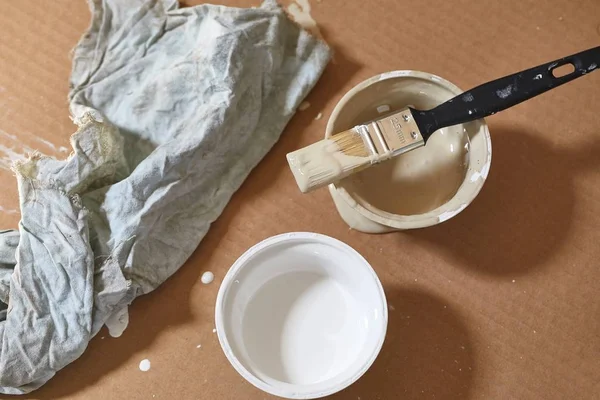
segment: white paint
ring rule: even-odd
[[[51,142],[40,137],[32,135],[35,139],[37,141],[43,144],[47,147],[50,148],[54,151],[58,151],[58,148]]]
[[[370,156],[362,157],[345,154],[338,143],[333,139],[325,139],[290,153],[286,155],[287,161],[299,188],[303,193],[316,189],[329,183],[340,179],[348,175],[361,166],[367,164],[377,156]]]
[[[110,315],[105,324],[109,331],[109,335],[112,337],[117,338],[121,336],[127,327],[129,322],[128,307],[124,305],[124,307],[114,312]]]
[[[588,67],[588,71],[592,71],[596,69],[597,68],[597,64],[594,63],[592,64]]]
[[[318,37],[322,37],[319,29],[316,22],[312,17],[310,13],[312,9],[308,0],[296,0],[286,8],[292,20],[294,21],[312,34]]]
[[[381,348],[387,325],[387,304],[381,284],[366,260],[348,246],[332,238],[312,233],[292,233],[269,238],[250,249],[237,260],[224,279],[217,298],[216,319],[220,342],[229,360],[240,374],[258,388],[280,397],[299,399],[323,397],[343,389],[360,377],[372,363]],[[239,286],[233,283],[237,277],[240,281]]]
[[[304,101],[299,105],[299,109],[300,111],[304,111],[310,107],[310,103],[308,101]]]
[[[439,215],[438,219],[440,223],[445,221],[453,217],[457,214],[464,210],[467,206],[469,204],[462,204],[458,209],[450,211],[447,211]]]
[[[216,327],[215,329],[212,330],[213,333],[216,333],[217,331]]]
[[[491,162],[487,162],[481,169],[480,171],[480,175],[483,180],[485,180],[487,177],[488,176],[491,165]]]
[[[18,151],[13,147],[8,147],[0,144],[0,166],[4,169],[10,170],[15,161],[23,161],[27,160],[27,156]]]
[[[538,74],[532,79],[537,80],[543,79],[541,78],[543,77],[542,74]]]
[[[201,344],[199,344],[195,347],[199,349],[200,347],[201,349]]]
[[[67,147],[62,146],[61,145],[58,149],[59,152],[63,153],[67,153],[69,151]]]
[[[150,360],[146,359],[145,359],[141,361],[139,365],[139,369],[144,372],[145,372],[149,371],[151,367],[151,363]]]
[[[22,144],[17,136],[8,133],[4,131],[0,130],[0,168],[10,170],[16,161],[23,161],[27,160],[26,153],[32,153],[36,151],[28,146]]]
[[[204,284],[210,284],[214,279],[214,275],[212,272],[208,271],[206,272],[204,272],[201,277],[201,282]]]
[[[380,114],[385,113],[390,111],[390,106],[386,104],[387,105],[382,105],[377,107],[377,112]]]
[[[502,89],[496,91],[497,96],[503,99],[504,99],[510,96],[512,93],[513,88],[512,85],[508,85],[506,88]]]
[[[315,120],[320,120],[322,117],[323,115],[320,111],[315,118]]]
[[[471,176],[469,181],[472,183],[476,181],[481,178],[482,178],[481,173],[479,171],[475,171]]]
[[[2,206],[0,206],[0,213],[9,214],[18,214],[18,210],[13,209],[9,209],[5,208]]]

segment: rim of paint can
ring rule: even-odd
[[[388,312],[386,296],[378,276],[365,258],[350,246],[334,238],[320,234],[308,232],[291,232],[269,237],[250,248],[234,263],[224,278],[218,293],[215,309],[215,319],[217,335],[221,346],[227,358],[237,372],[252,385],[272,395],[292,399],[312,399],[319,398],[333,394],[342,390],[354,383],[371,367],[378,355],[383,345],[386,335],[388,320]],[[229,339],[225,320],[226,316],[225,304],[228,298],[229,292],[234,284],[239,283],[238,276],[257,256],[264,255],[264,252],[282,244],[303,242],[309,244],[313,242],[320,245],[326,245],[343,252],[351,257],[353,261],[347,268],[360,268],[370,279],[363,284],[373,286],[373,295],[372,300],[378,307],[379,315],[375,332],[381,334],[377,337],[371,337],[370,344],[372,351],[366,358],[347,365],[347,368],[331,379],[309,384],[294,384],[270,379],[266,382],[246,367],[237,355]]]
[[[470,176],[466,175],[462,184],[455,195],[446,203],[426,213],[410,215],[403,215],[393,214],[369,205],[360,204],[343,186],[334,183],[329,186],[351,209],[368,219],[385,227],[390,227],[396,229],[416,229],[436,225],[452,218],[464,210],[477,196],[481,190],[487,178],[491,164],[492,156],[492,149],[491,138],[487,124],[484,119],[481,118],[479,131],[483,134],[485,152],[483,161],[472,171]],[[325,137],[330,137],[334,133],[334,126],[340,114],[344,108],[358,93],[372,85],[389,79],[406,78],[415,78],[434,82],[457,95],[463,92],[460,88],[445,79],[433,74],[412,70],[398,70],[379,74],[359,83],[344,95],[336,105],[327,123]]]

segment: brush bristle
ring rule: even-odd
[[[367,149],[361,136],[353,131],[346,131],[291,153],[287,155],[288,162],[301,191],[305,193],[340,179],[369,164],[372,156]]]
[[[362,157],[368,157],[370,154],[365,144],[364,140],[360,134],[353,130],[349,130],[344,132],[331,136],[331,139],[337,143],[340,149],[340,151],[347,155],[351,156]]]

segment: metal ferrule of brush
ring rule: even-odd
[[[425,141],[414,119],[410,109],[408,108],[374,121],[354,127],[355,131],[363,137],[366,146],[372,154],[371,163],[375,163],[386,160],[424,145]]]

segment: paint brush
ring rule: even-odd
[[[373,121],[362,124],[301,149],[287,154],[287,159],[300,190],[305,193],[336,181],[368,167],[425,145],[430,137],[439,129],[483,118],[504,110],[598,69],[600,62],[600,46],[483,84],[459,95],[430,110],[420,110],[408,107]]]

